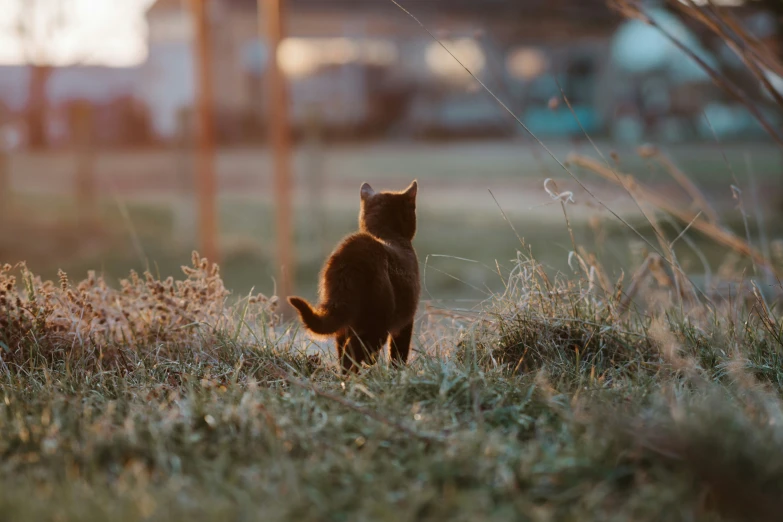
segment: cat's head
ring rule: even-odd
[[[361,186],[361,210],[359,218],[360,229],[382,239],[392,240],[397,239],[412,240],[416,232],[416,211],[417,181],[413,181],[407,189],[401,192],[375,192],[367,182]]]

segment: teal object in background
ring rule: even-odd
[[[602,123],[596,110],[588,106],[579,105],[573,106],[574,114],[565,105],[553,110],[545,107],[533,107],[524,112],[523,121],[533,133],[543,136],[568,136],[584,134],[579,124],[589,133],[600,132]],[[526,132],[520,128],[520,132]]]

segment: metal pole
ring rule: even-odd
[[[198,219],[199,239],[201,254],[216,264],[220,261],[218,248],[216,196],[217,188],[215,173],[214,108],[214,94],[212,64],[212,55],[211,28],[207,8],[210,0],[190,0],[196,29],[195,53],[197,64],[197,94],[198,144],[197,186],[199,214]]]
[[[259,29],[265,26],[269,52],[268,92],[268,116],[274,163],[276,218],[277,262],[279,271],[277,291],[281,304],[286,304],[285,298],[292,294],[295,270],[294,261],[292,206],[292,189],[290,151],[291,147],[290,127],[288,117],[288,95],[285,78],[278,62],[278,49],[284,35],[284,0],[258,0]],[[290,310],[284,309],[284,314]]]

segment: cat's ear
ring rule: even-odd
[[[367,183],[363,183],[360,192],[361,200],[364,201],[370,198],[375,195],[375,192],[371,186]]]
[[[409,187],[405,190],[404,194],[410,198],[410,199],[415,200],[417,195],[418,184],[416,180],[414,180]]]

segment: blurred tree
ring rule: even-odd
[[[47,93],[48,83],[53,71],[53,65],[57,60],[58,54],[64,46],[64,36],[76,19],[76,14],[72,0],[24,0],[13,2],[5,0],[0,3],[11,25],[11,29],[15,35],[23,58],[30,68],[28,80],[28,97],[26,102],[25,115],[28,145],[32,148],[40,148],[47,145],[47,122],[48,104]],[[75,61],[84,61],[87,57],[78,57]]]

